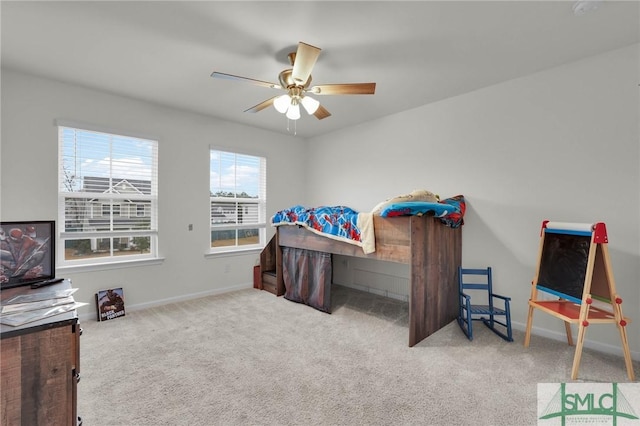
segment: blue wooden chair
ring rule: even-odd
[[[513,342],[510,312],[510,298],[493,293],[491,267],[484,269],[473,269],[458,267],[459,295],[459,308],[458,323],[469,340],[473,340],[473,321],[482,321],[488,328],[507,341]],[[472,290],[475,300],[488,304],[472,304],[470,292]],[[503,308],[497,307],[494,303],[496,298]],[[502,326],[501,330],[496,329],[496,325]]]

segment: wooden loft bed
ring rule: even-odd
[[[458,314],[458,302],[457,269],[461,264],[462,241],[460,228],[452,228],[441,223],[439,219],[432,216],[406,216],[386,218],[379,216],[373,216],[376,242],[375,252],[365,255],[362,248],[355,245],[318,235],[300,226],[292,225],[278,226],[269,252],[275,251],[275,272],[270,272],[271,278],[263,277],[272,282],[274,294],[281,295],[285,292],[282,271],[282,247],[298,248],[348,256],[381,260],[410,265],[409,324],[409,346],[412,347],[455,319]],[[262,257],[270,257],[261,255],[261,263],[267,261]]]

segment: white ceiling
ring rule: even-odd
[[[79,1],[63,2],[1,1],[1,67],[18,70],[287,134],[287,119],[271,107],[255,114],[243,111],[277,94],[273,89],[209,77],[213,70],[276,83],[279,72],[290,67],[286,56],[301,41],[323,48],[312,74],[314,84],[377,82],[376,94],[316,97],[334,115],[321,121],[303,112],[297,123],[297,135],[308,137],[355,125],[616,48],[640,42],[639,5],[636,1],[602,1],[597,9],[577,17],[573,12],[574,1],[468,1],[356,2],[306,1],[269,2],[169,1],[111,2]]]

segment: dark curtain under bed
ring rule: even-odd
[[[285,298],[292,301],[305,304],[327,313],[331,313],[331,299],[330,294],[332,274],[331,254],[327,253],[295,248],[283,247],[282,251],[283,259],[283,278],[285,286]]]

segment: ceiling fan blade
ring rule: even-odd
[[[320,105],[313,115],[319,120],[323,119],[327,117],[331,116],[331,113],[327,110],[321,105]]]
[[[375,94],[376,83],[352,83],[350,84],[331,84],[314,86],[309,89],[308,92],[318,95],[336,95],[359,94]]]
[[[211,77],[231,80],[245,82],[256,85],[269,88],[281,89],[281,85],[264,81],[243,77],[217,72],[212,72]]]
[[[272,105],[273,105],[274,100],[279,96],[275,96],[260,103],[244,111],[244,112],[248,112],[255,113],[267,108]]]
[[[313,68],[320,53],[321,49],[299,41],[297,52],[295,56],[292,73],[292,77],[296,83],[296,84],[303,85],[307,82]]]

